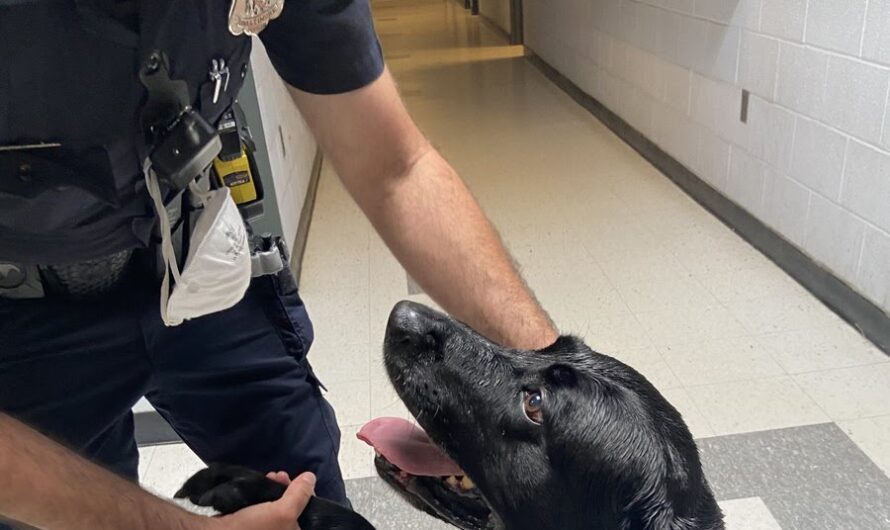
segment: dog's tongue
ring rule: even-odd
[[[383,417],[373,420],[362,427],[356,437],[371,446],[387,460],[402,470],[412,475],[423,476],[447,476],[464,474],[460,467],[432,442],[424,431],[412,423],[403,419]]]

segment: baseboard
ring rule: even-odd
[[[167,444],[181,442],[181,438],[179,436],[159,413],[155,411],[138,412],[134,415],[135,425],[135,438],[137,443],[140,447],[147,446]]]
[[[294,242],[291,246],[291,268],[299,284],[306,244],[314,210],[318,186],[324,159],[321,149],[319,148],[316,153],[310,177],[305,200],[302,208],[297,231]]]
[[[527,48],[526,58],[548,78],[663,173],[692,198],[770,259],[833,311],[857,329],[884,352],[890,355],[890,315],[856,291],[834,274],[823,267],[771,228],[716,190],[597,100],[585,92],[538,56]]]

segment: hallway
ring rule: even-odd
[[[848,485],[844,500],[865,484],[884,481],[875,498],[850,500],[861,507],[888,505],[890,483],[850,439],[888,473],[890,469],[890,361],[769,261],[695,203],[525,61],[520,47],[505,46],[503,37],[452,0],[385,0],[373,2],[378,29],[390,67],[418,124],[464,177],[521,265],[528,282],[562,331],[579,334],[594,348],[613,355],[639,369],[682,411],[696,438],[707,438],[701,447],[711,475],[745,473],[736,467],[743,454],[764,461],[751,468],[767,476],[750,477],[764,487],[737,488],[739,477],[711,477],[721,499],[739,499],[721,503],[730,517],[730,528],[835,528],[825,506],[813,505],[775,486],[777,474],[791,474],[807,484]],[[405,298],[429,303],[407,277],[329,170],[322,177],[303,271],[302,290],[317,327],[317,342],[311,360],[330,390],[344,433],[342,462],[348,478],[373,476],[372,451],[351,436],[368,419],[385,415],[410,417],[389,387],[379,356],[386,316],[394,303]],[[387,528],[402,528],[405,520],[416,520],[417,528],[431,528],[428,519],[368,502],[367,494],[392,498],[372,479],[353,483],[355,503]],[[789,453],[817,442],[827,445],[821,456]],[[890,519],[860,519],[859,528],[890,528]],[[772,467],[756,447],[768,440],[776,445]],[[766,504],[781,522],[798,521],[789,527],[775,522]]]
[[[733,529],[890,529],[890,360],[751,246],[710,215],[542,75],[496,32],[453,0],[373,0],[372,5],[388,62],[417,123],[462,175],[499,230],[535,293],[563,332],[578,334],[593,348],[621,359],[643,373],[683,415],[700,444],[707,472]],[[340,185],[330,167],[323,168],[302,271],[301,290],[315,324],[316,338],[310,360],[327,388],[343,431],[341,462],[355,507],[383,529],[439,528],[432,520],[403,504],[374,477],[372,450],[353,437],[362,424],[379,415],[411,418],[392,390],[382,367],[380,347],[387,316],[394,303],[405,298],[432,303],[407,276]],[[177,446],[145,449],[144,481],[165,493],[172,468],[186,469],[195,462]]]

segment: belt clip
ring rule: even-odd
[[[45,297],[45,293],[42,280],[37,266],[14,263],[4,263],[0,262],[0,298],[19,299],[36,299]]]
[[[263,234],[260,242],[255,248],[251,255],[252,277],[257,277],[276,274],[285,268],[285,264],[280,245],[280,239],[269,234]]]

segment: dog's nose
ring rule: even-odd
[[[420,322],[423,306],[410,301],[401,301],[395,305],[390,315],[388,323],[388,328],[393,331],[399,330],[405,332],[412,333],[422,333]]]
[[[433,326],[433,318],[431,318],[431,310],[424,306],[410,301],[401,301],[395,305],[390,315],[387,328],[387,339],[397,342],[410,342],[427,334]]]

